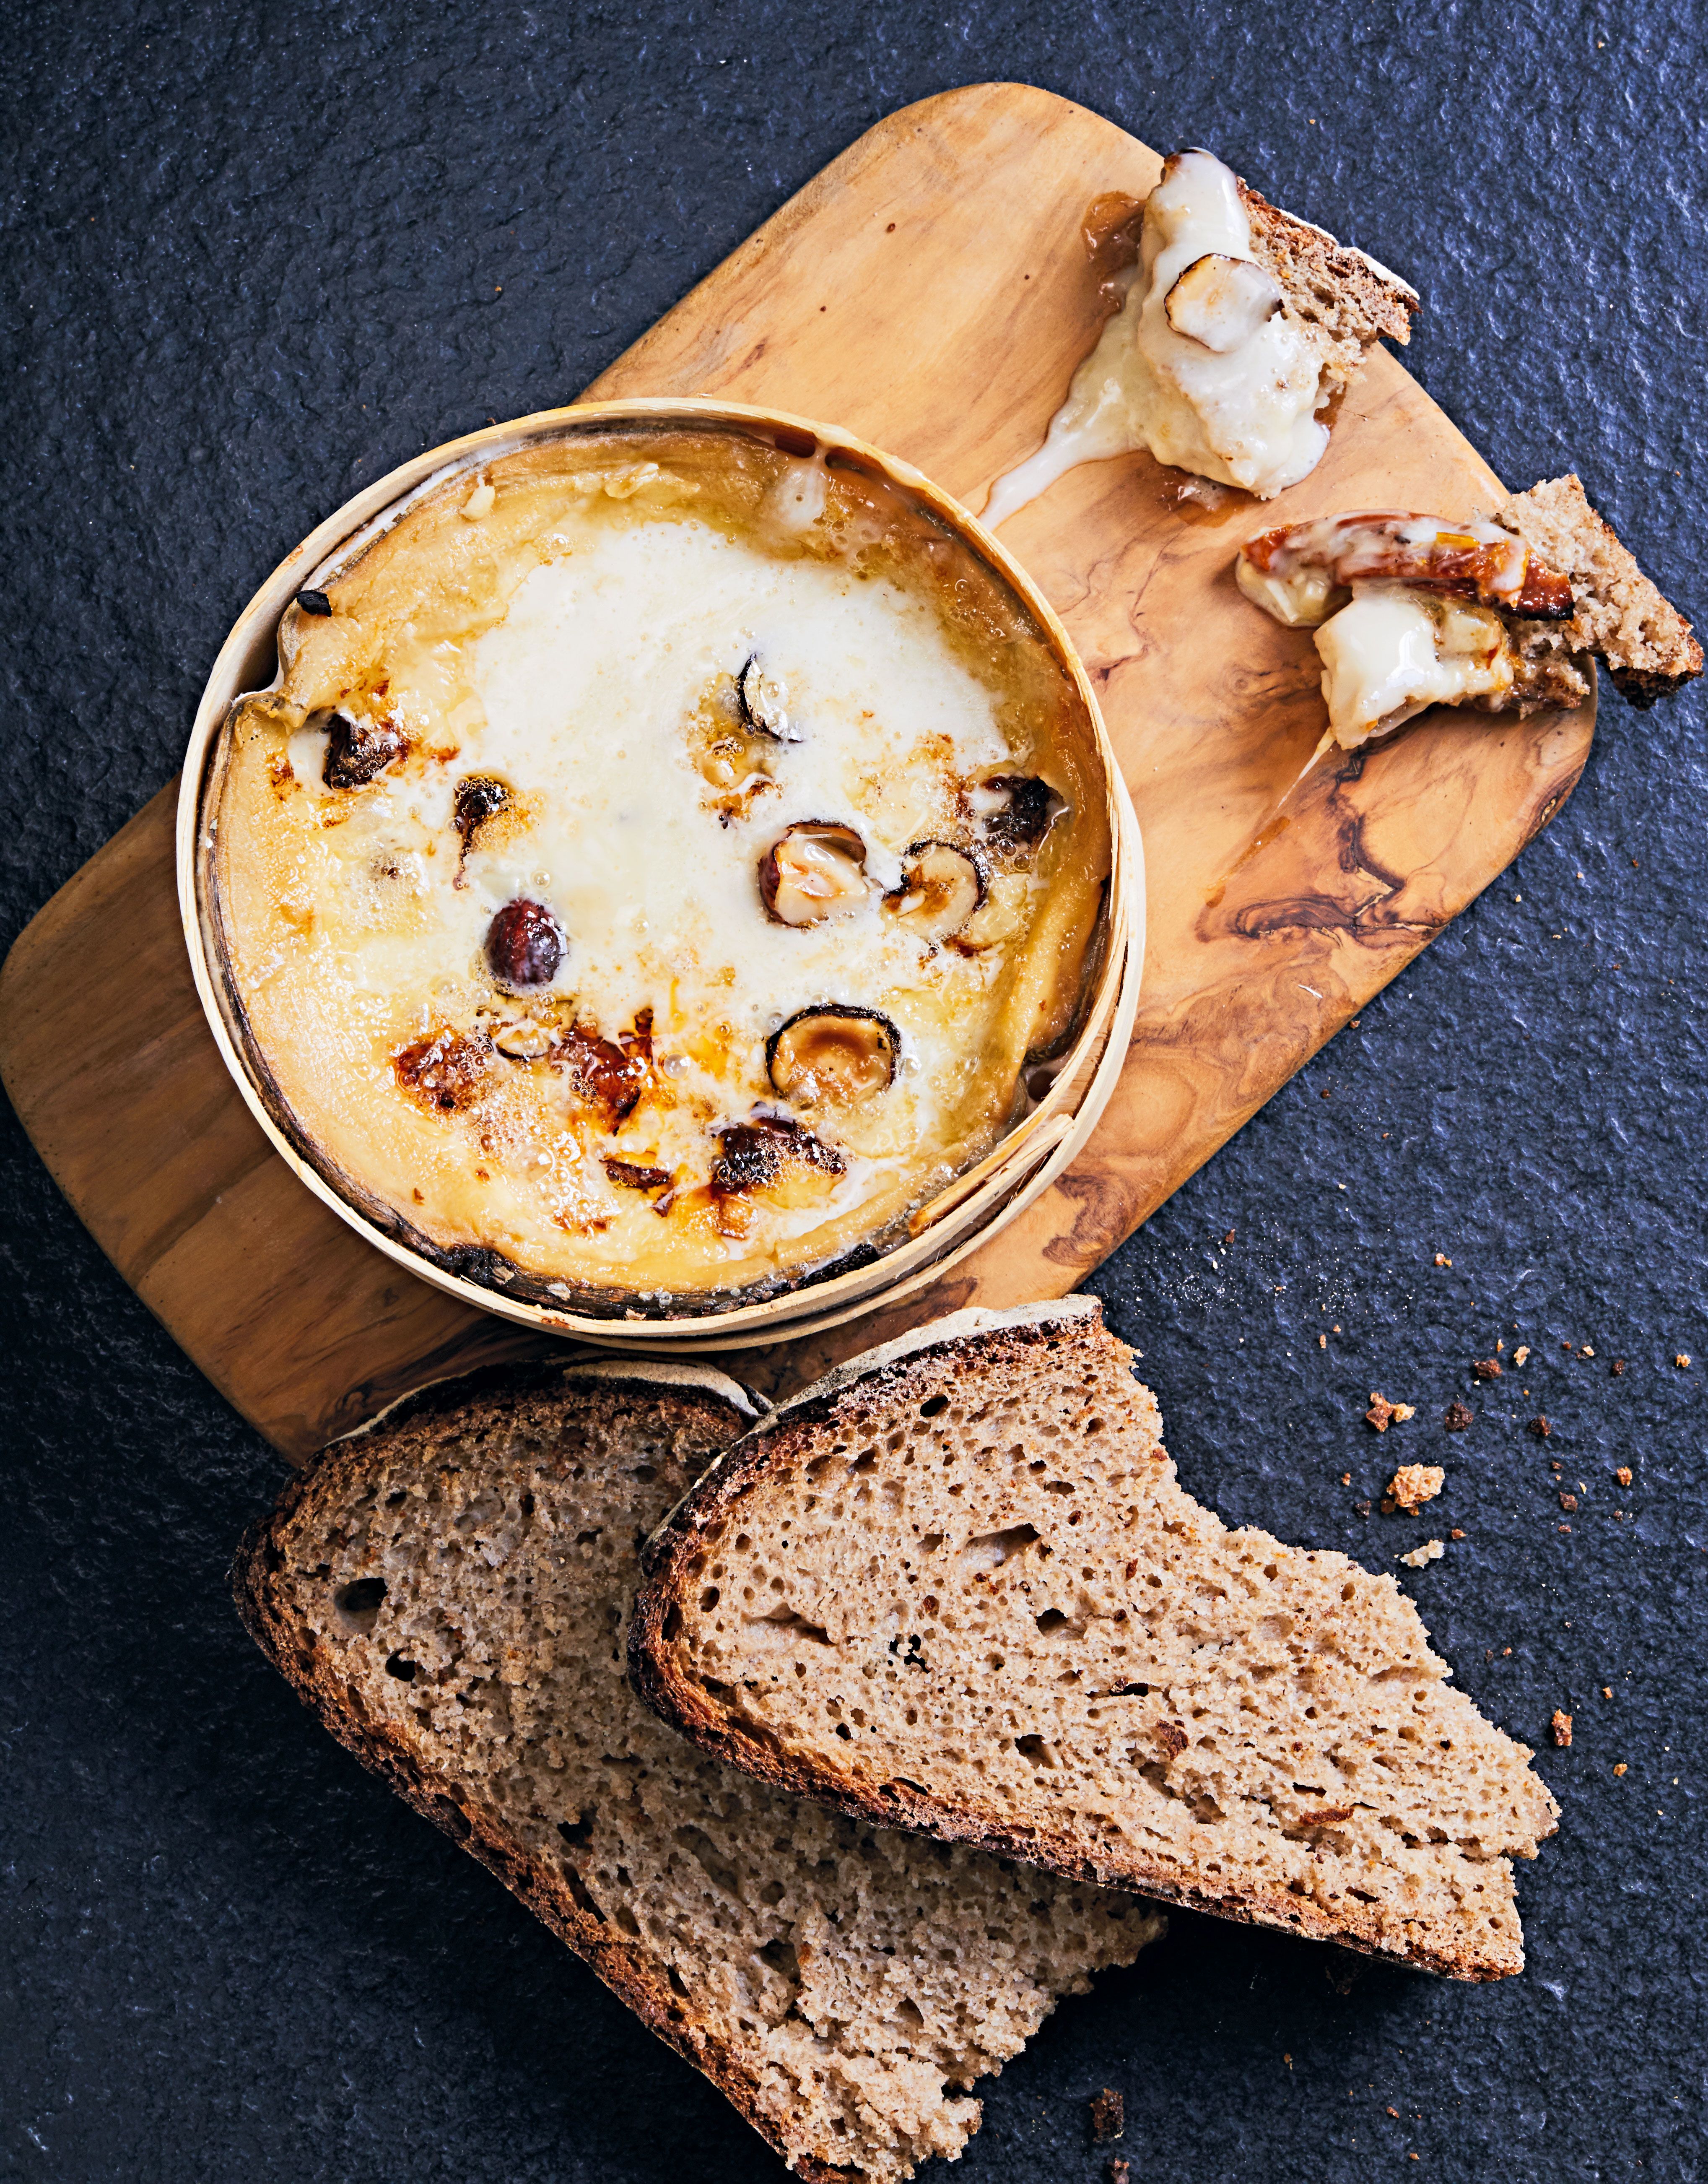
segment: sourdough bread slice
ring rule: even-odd
[[[1481,1981],[1520,1970],[1523,1953],[1510,1858],[1533,1856],[1558,1809],[1516,1745],[1454,1691],[1410,1600],[1339,1553],[1298,1552],[1255,1529],[1231,1531],[1181,1490],[1160,1440],[1158,1408],[1090,1299],[1013,1312],[960,1314],[850,1363],[750,1430],[700,1482],[654,1541],[631,1640],[631,1677],[651,1706],[706,1749],[769,1781],[952,1840],[981,1842],[1053,1869]]]
[[[1669,603],[1589,502],[1576,474],[1566,474],[1511,497],[1494,512],[1494,521],[1522,538],[1538,557],[1571,582],[1574,604],[1571,618],[1558,621],[1516,621],[1512,631],[1522,665],[1516,688],[1522,708],[1582,703],[1591,693],[1589,659],[1604,659],[1615,685],[1631,704],[1646,708],[1701,673],[1704,655],[1689,622]]]
[[[1332,391],[1344,390],[1377,342],[1385,337],[1400,345],[1409,343],[1411,320],[1421,304],[1417,292],[1380,262],[1314,225],[1271,204],[1241,178],[1236,178],[1250,228],[1252,254],[1282,287],[1288,313],[1308,326],[1323,359],[1324,383]]]
[[[956,2157],[980,2118],[966,2087],[1017,2053],[1061,1995],[1084,1989],[1093,1970],[1130,1961],[1162,1925],[1149,1905],[837,1816],[727,1770],[670,1733],[637,1702],[624,1679],[625,1642],[641,1539],[756,1412],[737,1384],[707,1368],[600,1363],[487,1373],[405,1401],[364,1433],[329,1448],[243,1541],[233,1574],[239,1612],[263,1648],[341,1742],[496,1873],[662,2037],[707,2075],[798,2174],[822,2183],[904,2178],[928,2154]]]

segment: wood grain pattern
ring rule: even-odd
[[[1146,837],[1149,926],[1143,994],[1127,1071],[1092,1144],[1065,1177],[982,1252],[899,1312],[731,1362],[773,1389],[943,1309],[1059,1295],[1073,1287],[1510,861],[1571,792],[1590,746],[1594,709],[1520,723],[1437,713],[1369,755],[1323,762],[1272,820],[1321,727],[1314,649],[1238,598],[1229,565],[1256,511],[1238,494],[1216,510],[1171,506],[1155,465],[1137,457],[1073,471],[1003,532],[1068,623],[1093,678]],[[42,1156],[119,1270],[232,1402],[287,1455],[299,1458],[407,1387],[480,1361],[551,1346],[440,1295],[387,1262],[302,1188],[270,1150],[224,1071],[197,1001],[177,924],[169,787],[58,894],[19,939],[0,978],[0,1074]],[[1110,189],[1143,194],[1158,173],[1156,155],[1085,109],[1022,86],[954,92],[889,118],[810,184],[587,391],[593,397],[698,392],[778,405],[840,423],[907,458],[977,508],[990,479],[1032,448],[1101,317],[1079,234],[1089,202]],[[1381,354],[1348,397],[1323,465],[1264,521],[1342,507],[1398,504],[1466,514],[1500,491],[1493,474],[1393,358]],[[131,936],[122,968],[86,944],[96,928]]]

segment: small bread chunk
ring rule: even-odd
[[[1162,1925],[1147,1904],[805,1807],[708,1759],[666,1730],[634,1697],[621,1674],[639,1540],[755,1412],[735,1383],[706,1368],[611,1364],[492,1373],[428,1392],[325,1453],[245,1540],[233,1573],[240,1612],[264,1649],[342,1743],[503,1879],[658,2034],[708,2075],[799,2176],[818,2184],[891,2184],[931,2155],[957,2157],[981,2117],[968,2086],[1015,2054],[1062,1995],[1083,1990],[1094,1970],[1131,1961]]]
[[[1643,572],[1633,556],[1588,502],[1577,476],[1568,473],[1512,497],[1494,512],[1494,521],[1522,538],[1549,566],[1569,579],[1574,595],[1574,613],[1563,622],[1521,621],[1513,626],[1522,665],[1520,688],[1527,704],[1577,704],[1590,693],[1583,656],[1594,654],[1605,660],[1611,680],[1631,704],[1645,708],[1702,672],[1703,652],[1688,622]]]
[[[1388,1489],[1383,1506],[1414,1514],[1422,1505],[1440,1495],[1445,1478],[1443,1467],[1410,1463],[1398,1467]]]
[[[1240,195],[1249,219],[1253,256],[1281,285],[1289,312],[1312,327],[1324,359],[1325,382],[1331,389],[1346,386],[1377,341],[1384,337],[1402,345],[1409,343],[1411,319],[1421,302],[1416,290],[1363,252],[1341,243],[1328,232],[1271,204],[1241,179]]]
[[[651,1706],[718,1757],[865,1817],[885,1818],[1069,1872],[1477,1981],[1518,1971],[1523,1957],[1510,1864],[1554,1830],[1557,1807],[1517,1745],[1451,1687],[1416,1610],[1395,1585],[1335,1552],[1292,1550],[1259,1529],[1231,1530],[1182,1490],[1160,1440],[1157,1405],[1088,1298],[1005,1313],[964,1312],[849,1363],[743,1437],[651,1541],[631,1638],[631,1676]]]

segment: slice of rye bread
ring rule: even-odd
[[[1062,1995],[1084,1990],[1093,1970],[1129,1961],[1163,1929],[1159,1914],[1132,1897],[1056,1880],[988,1855],[854,1823],[728,1771],[665,1729],[633,1696],[622,1672],[639,1544],[714,1454],[756,1415],[743,1391],[720,1373],[689,1366],[604,1364],[492,1371],[409,1398],[361,1435],[329,1447],[244,1540],[233,1574],[240,1613],[259,1643],[341,1742],[496,1873],[657,2033],[705,2073],[799,2176],[826,2184],[904,2178],[928,2155],[957,2156],[981,2116],[965,2088],[1017,2053]]]
[[[1329,232],[1270,204],[1240,178],[1237,178],[1250,228],[1252,254],[1276,280],[1283,292],[1286,310],[1309,328],[1323,358],[1325,383],[1332,393],[1345,387],[1375,343],[1384,337],[1401,345],[1409,343],[1411,318],[1421,304],[1417,292],[1373,258],[1339,242]]]
[[[721,1758],[847,1810],[999,1848],[1052,1869],[1477,1981],[1518,1971],[1523,1957],[1510,1858],[1533,1856],[1558,1809],[1516,1745],[1453,1689],[1410,1601],[1338,1552],[1292,1550],[1257,1529],[1231,1530],[1182,1490],[1160,1441],[1158,1407],[1089,1298],[1060,1305],[956,1315],[851,1362],[754,1428],[719,1461],[652,1541],[631,1641],[630,1678],[662,1716]]]
[[[1512,629],[1522,663],[1516,691],[1519,710],[1582,703],[1591,694],[1589,659],[1604,659],[1615,685],[1631,704],[1646,708],[1701,673],[1704,655],[1689,622],[1668,602],[1588,501],[1577,476],[1567,473],[1510,498],[1494,512],[1494,521],[1522,538],[1544,561],[1570,582],[1574,597],[1573,615],[1561,622],[1516,621]]]

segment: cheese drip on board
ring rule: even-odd
[[[226,978],[282,1121],[309,1160],[360,1208],[479,1279],[578,1309],[692,1310],[791,1282],[883,1237],[991,1146],[1024,1101],[1024,1067],[1072,1027],[1111,861],[1102,774],[1089,716],[1023,604],[989,566],[880,479],[789,457],[749,434],[678,428],[566,435],[446,481],[323,584],[331,613],[287,615],[280,686],[234,709],[216,814],[215,884]],[[945,862],[971,878],[946,914],[925,878]],[[767,1048],[791,1024],[787,1069]],[[807,883],[829,857],[836,884]]]
[[[1327,448],[1329,432],[1316,414],[1325,399],[1321,354],[1308,330],[1285,309],[1280,287],[1252,256],[1250,225],[1233,172],[1208,153],[1194,150],[1173,154],[1144,207],[1138,263],[1121,276],[1121,304],[1074,375],[1066,400],[1052,418],[1043,448],[993,485],[982,520],[998,526],[1075,465],[1147,448],[1159,461],[1269,499],[1309,475]]]

